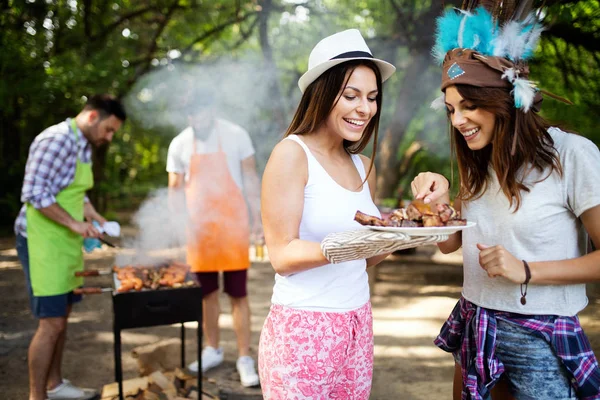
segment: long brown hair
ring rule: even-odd
[[[359,141],[355,142],[344,140],[343,145],[348,154],[358,154],[366,147],[372,136],[374,137],[373,150],[371,156],[371,162],[365,180],[368,178],[373,166],[377,147],[378,131],[381,112],[383,91],[381,74],[379,69],[373,61],[360,59],[341,63],[329,69],[307,87],[301,99],[291,123],[284,136],[308,134],[315,131],[324,123],[342,95],[341,89],[345,87],[355,69],[361,65],[370,68],[375,73],[377,84],[378,93],[376,97],[377,112],[371,119]]]
[[[497,176],[501,189],[510,202],[510,206],[518,210],[521,204],[521,191],[529,192],[530,190],[523,182],[529,171],[536,169],[547,174],[542,180],[547,178],[556,170],[562,177],[562,167],[552,138],[548,132],[549,123],[533,111],[525,113],[515,108],[513,98],[508,90],[500,88],[483,88],[466,85],[454,85],[462,98],[479,108],[494,113],[495,121],[491,143],[482,149],[475,152],[469,148],[461,133],[450,124],[452,151],[456,155],[461,183],[459,193],[460,200],[471,200],[481,197],[487,188],[490,177],[490,165]],[[511,149],[516,139],[516,152],[511,156]]]

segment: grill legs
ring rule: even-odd
[[[119,394],[119,400],[123,400],[122,370],[121,347],[121,335],[119,327],[114,326],[113,330],[114,336],[114,348],[115,370],[115,379],[118,384]]]
[[[114,342],[115,379],[118,384],[119,394],[119,400],[123,400],[122,367],[121,336],[121,330],[116,324],[113,326]],[[197,338],[197,349],[198,371],[197,379],[198,391],[199,396],[202,397],[202,364],[201,360],[202,338],[202,318],[198,321]],[[185,359],[185,327],[183,321],[181,324],[181,365],[182,369],[186,368]]]
[[[180,334],[181,342],[181,368],[184,369],[186,368],[185,359],[185,327],[183,321],[181,324],[181,336]]]

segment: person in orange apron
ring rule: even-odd
[[[75,272],[83,270],[82,244],[85,237],[97,237],[101,234],[93,227],[92,221],[105,222],[85,196],[86,191],[94,187],[90,143],[95,146],[110,142],[126,117],[121,104],[110,95],[98,95],[90,98],[84,108],[76,117],[49,128],[36,137],[31,146],[26,168],[22,196],[24,204],[15,224],[17,252],[24,269],[33,314],[40,322],[30,345],[28,354],[30,391],[30,400],[47,399],[89,399],[98,395],[95,390],[78,388],[62,378],[61,369],[62,355],[65,343],[67,320],[73,303],[80,301],[82,296],[73,295],[73,290],[82,284],[81,278],[75,277]]]
[[[262,235],[258,205],[259,186],[255,165],[253,146],[246,131],[231,122],[213,117],[214,109],[208,107],[198,111],[188,112],[190,125],[174,139],[169,148],[167,167],[169,174],[169,187],[171,193],[184,189],[188,216],[187,239],[187,261],[203,289],[203,329],[206,345],[202,353],[202,371],[218,366],[224,359],[223,351],[219,346],[219,332],[218,319],[220,313],[218,291],[219,272],[223,272],[224,291],[230,296],[239,356],[236,364],[242,385],[248,387],[258,385],[259,381],[250,352],[250,312],[247,294],[247,270],[250,266],[249,255],[250,228],[248,210],[252,213],[253,229],[257,234]],[[189,365],[190,370],[199,370],[197,361]],[[242,190],[243,186],[249,199],[247,205]]]

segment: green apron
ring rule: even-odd
[[[31,282],[34,296],[50,296],[68,293],[83,284],[83,278],[75,276],[75,271],[83,271],[83,236],[73,232],[68,228],[47,217],[27,202],[26,214],[27,222],[27,238],[28,244]],[[86,191],[93,187],[93,176],[91,163],[82,163],[77,156],[75,176],[72,183],[56,195],[56,202],[77,221],[83,221],[84,215],[84,200]],[[75,119],[71,119],[71,129],[75,135],[77,144],[79,137]]]

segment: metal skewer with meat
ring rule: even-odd
[[[76,272],[76,276],[84,276],[86,277],[110,274],[114,274],[116,285],[116,293],[122,293],[131,291],[152,290],[156,290],[162,288],[176,288],[184,286],[196,285],[189,275],[189,265],[174,261],[169,263],[155,266],[137,266],[129,265],[121,267],[115,266],[111,269],[101,270],[89,270]],[[98,290],[92,293],[101,293]],[[87,294],[91,293],[88,289]]]

